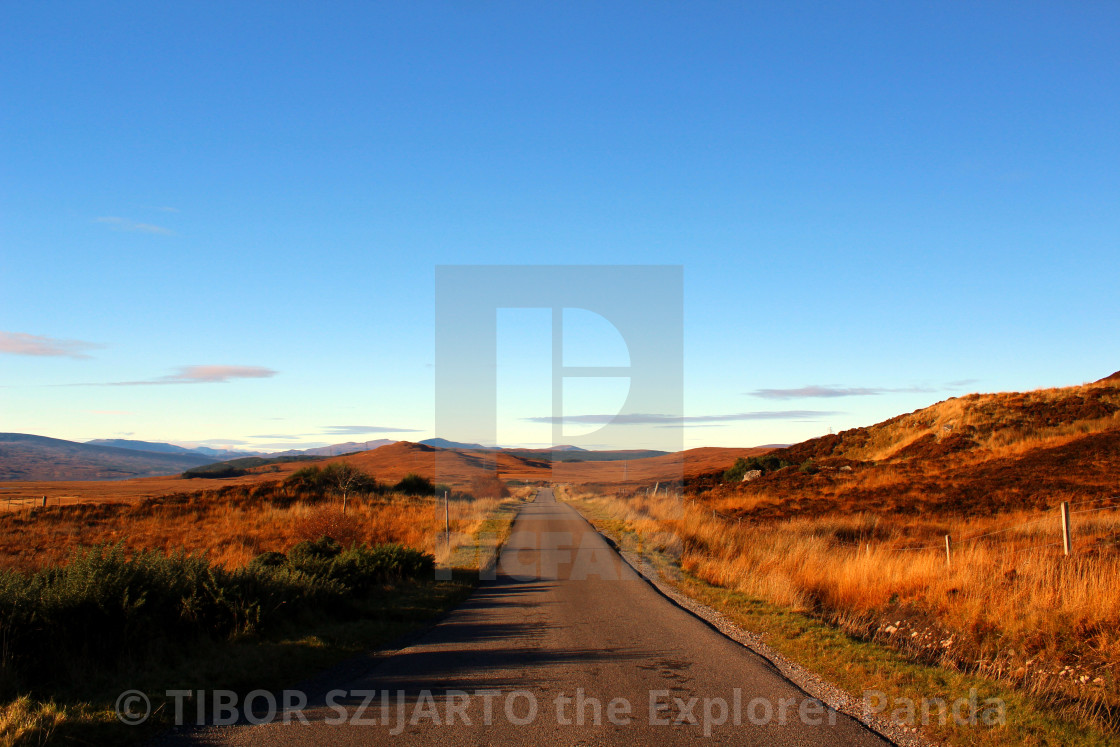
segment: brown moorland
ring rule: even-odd
[[[390,484],[413,472],[463,490],[497,473],[506,481],[567,483],[576,494],[647,538],[647,546],[667,552],[696,579],[818,617],[858,636],[883,641],[925,661],[998,677],[1111,731],[1120,730],[1117,668],[1120,655],[1120,510],[1113,508],[1120,480],[1120,380],[1120,373],[1085,386],[955,398],[881,423],[775,450],[710,448],[628,461],[551,463],[524,455],[442,449],[404,442],[315,464],[348,463]],[[62,561],[73,546],[119,541],[131,549],[198,550],[230,568],[242,565],[260,551],[281,550],[326,531],[369,542],[395,541],[437,552],[442,514],[434,499],[385,494],[354,498],[345,518],[331,500],[296,495],[282,483],[307,463],[265,465],[244,476],[225,479],[148,478],[115,482],[5,483],[0,503],[13,509],[0,516],[0,564],[28,569]],[[739,457],[788,462],[750,482],[728,481],[723,474]],[[484,525],[492,504],[464,499],[452,517],[454,530],[471,533]],[[1063,499],[1074,503],[1075,557],[1061,557],[1056,506]],[[676,488],[683,476],[683,500],[664,490],[650,496],[654,484]],[[953,537],[953,564],[946,568],[943,535]],[[46,494],[52,507],[37,507]]]
[[[1120,491],[1120,374],[1090,384],[1020,393],[975,394],[953,399],[865,428],[857,428],[772,451],[767,455],[790,464],[748,482],[726,483],[714,472],[693,483],[698,497],[738,517],[775,519],[826,513],[843,514],[869,511],[894,515],[988,515],[998,511],[1047,510],[1063,500],[1080,501],[1109,498]]]
[[[768,471],[749,481],[717,470],[688,481],[682,498],[646,491],[598,492],[571,490],[577,501],[642,537],[644,545],[670,554],[684,571],[703,582],[810,615],[864,639],[881,641],[917,660],[998,678],[1063,712],[1112,733],[1120,732],[1120,373],[1090,384],[1018,393],[977,394],[951,399],[873,426],[830,435],[767,453]],[[1072,504],[1073,555],[1063,558],[1059,503]],[[945,535],[950,536],[951,559],[946,556]]]
[[[505,452],[485,452],[445,449],[403,441],[372,450],[315,462],[321,466],[337,463],[351,464],[385,483],[395,483],[411,472],[457,488],[468,488],[477,478],[497,473],[502,480],[634,486],[692,478],[726,468],[738,458],[766,453],[767,448],[697,448],[678,453],[627,461],[587,462],[549,462]],[[287,462],[253,469],[240,477],[183,479],[179,475],[115,481],[44,481],[0,483],[0,511],[31,508],[40,505],[45,495],[50,506],[89,502],[129,502],[178,494],[216,491],[228,486],[252,486],[284,479],[295,471],[307,466],[307,462]]]

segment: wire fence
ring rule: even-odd
[[[16,512],[34,509],[53,508],[63,506],[70,506],[85,503],[95,503],[118,502],[101,499],[93,500],[79,496],[71,495],[41,496],[15,495],[5,495],[0,492],[0,512]]]
[[[1104,511],[1120,510],[1120,494],[1106,497],[1064,502],[1045,510],[1043,516],[989,531],[957,537],[945,535],[943,540],[932,544],[899,547],[879,546],[875,550],[890,552],[914,552],[934,550],[945,553],[947,562],[951,564],[954,552],[961,546],[1024,529],[1035,525],[1062,520],[1060,526],[1061,540],[1012,549],[1013,554],[1062,545],[1065,555],[1073,554],[1072,540],[1073,528],[1070,517]],[[858,552],[870,552],[873,544],[870,540],[858,542],[845,541],[833,538],[832,545],[854,549]],[[713,519],[719,519],[741,527],[744,517],[724,513],[714,508],[707,509]],[[682,499],[698,502],[682,495]],[[1083,507],[1072,511],[1073,506]]]

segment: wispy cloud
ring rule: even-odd
[[[691,429],[702,428],[725,428],[729,426],[725,423],[701,423],[697,424],[664,425],[654,426],[660,428],[687,428]]]
[[[666,414],[642,414],[638,413],[569,415],[559,417],[547,416],[523,418],[524,421],[539,423],[601,424],[677,426],[697,424],[763,420],[800,420],[813,419],[841,414],[837,412],[809,410],[787,410],[783,411],[762,411],[715,415],[675,416]]]
[[[955,381],[949,382],[946,385],[947,388],[956,388],[969,387],[979,382],[979,379],[963,379]]]
[[[267,443],[256,443],[252,444],[253,449],[263,451],[275,450],[276,451],[301,450],[324,447],[330,445],[327,441],[316,441],[314,442],[289,442]]]
[[[77,340],[67,340],[22,333],[0,331],[0,353],[16,355],[66,357],[77,359],[86,359],[90,358],[86,351],[105,347],[99,344]]]
[[[323,430],[325,435],[355,435],[369,433],[393,433],[420,432],[419,429],[392,427],[374,426],[348,425],[342,426],[336,425],[334,426],[325,426]]]
[[[180,367],[178,372],[155,379],[135,381],[112,382],[106,385],[113,386],[134,386],[188,384],[209,383],[227,383],[232,380],[239,379],[252,379],[267,378],[277,375],[276,371],[268,368],[252,366],[199,365]]]
[[[105,216],[96,218],[95,222],[107,225],[115,230],[121,231],[146,233],[164,235],[174,235],[173,230],[160,226],[147,223],[136,222],[117,216]]]
[[[752,396],[767,399],[775,399],[780,400],[806,398],[834,398],[858,396],[874,396],[892,393],[931,393],[938,390],[934,388],[917,386],[897,388],[843,387],[811,385],[798,388],[782,389],[759,389],[749,393]]]

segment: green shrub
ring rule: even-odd
[[[260,554],[251,560],[247,567],[252,568],[268,568],[282,566],[287,564],[288,560],[287,556],[283,553],[274,551],[269,551]]]
[[[295,471],[284,480],[284,486],[302,494],[317,494],[322,495],[326,490],[325,481],[322,474],[322,469],[318,466],[309,466]]]
[[[331,570],[331,578],[346,585],[358,593],[368,591],[376,585],[411,579],[430,577],[434,570],[434,557],[418,550],[394,544],[383,545],[355,547],[345,551],[335,558]]]
[[[366,545],[354,546],[343,551],[330,537],[323,537],[313,542],[301,542],[289,551],[287,561],[291,567],[311,577],[324,579],[341,584],[357,594],[362,594],[381,584],[430,576],[434,569],[434,558],[427,553],[395,544],[370,546]]]
[[[723,473],[723,482],[736,482],[741,481],[744,475],[749,471],[758,470],[764,474],[778,470],[792,465],[776,456],[764,455],[763,456],[746,458],[741,457],[737,459],[734,465]]]
[[[66,564],[30,574],[0,570],[0,688],[0,697],[35,687],[64,684],[90,671],[118,667],[163,656],[181,656],[200,640],[222,640],[279,629],[285,623],[306,616],[354,614],[355,604],[380,584],[431,578],[435,560],[430,554],[397,545],[359,546],[344,550],[329,536],[295,546],[288,554],[265,552],[241,569],[231,571],[210,564],[204,556],[179,553],[168,556],[154,550],[127,554],[121,545],[103,546],[76,551]]]
[[[327,578],[331,577],[331,570],[334,559],[343,550],[337,541],[327,536],[323,536],[316,540],[300,542],[289,550],[287,557],[291,567],[310,576]]]
[[[410,473],[394,486],[393,490],[410,495],[434,495],[435,491],[435,487],[431,480],[415,473]]]
[[[219,464],[215,465],[208,465],[190,469],[182,473],[181,477],[187,479],[194,479],[198,478],[217,479],[237,477],[249,474],[248,470],[235,467],[228,464]]]
[[[168,556],[152,551],[127,555],[120,545],[76,551],[67,564],[28,575],[12,571],[0,572],[0,637],[4,642],[1,681],[24,687],[65,680],[83,667],[107,668],[128,661],[144,660],[160,652],[178,652],[204,638],[219,640],[269,629],[294,616],[341,608],[352,593],[344,584],[327,578],[315,578],[287,565],[269,566],[261,562],[233,572],[209,564],[205,558],[181,553]]]

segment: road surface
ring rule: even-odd
[[[632,570],[581,516],[546,489],[521,511],[498,565],[496,579],[482,583],[474,595],[409,646],[381,659],[364,673],[308,695],[308,705],[268,723],[199,728],[169,741],[180,744],[270,745],[367,745],[396,744],[485,745],[886,745],[887,741],[846,716],[830,712],[782,677],[769,663],[667,600]],[[268,702],[256,700],[257,717],[268,721]]]

